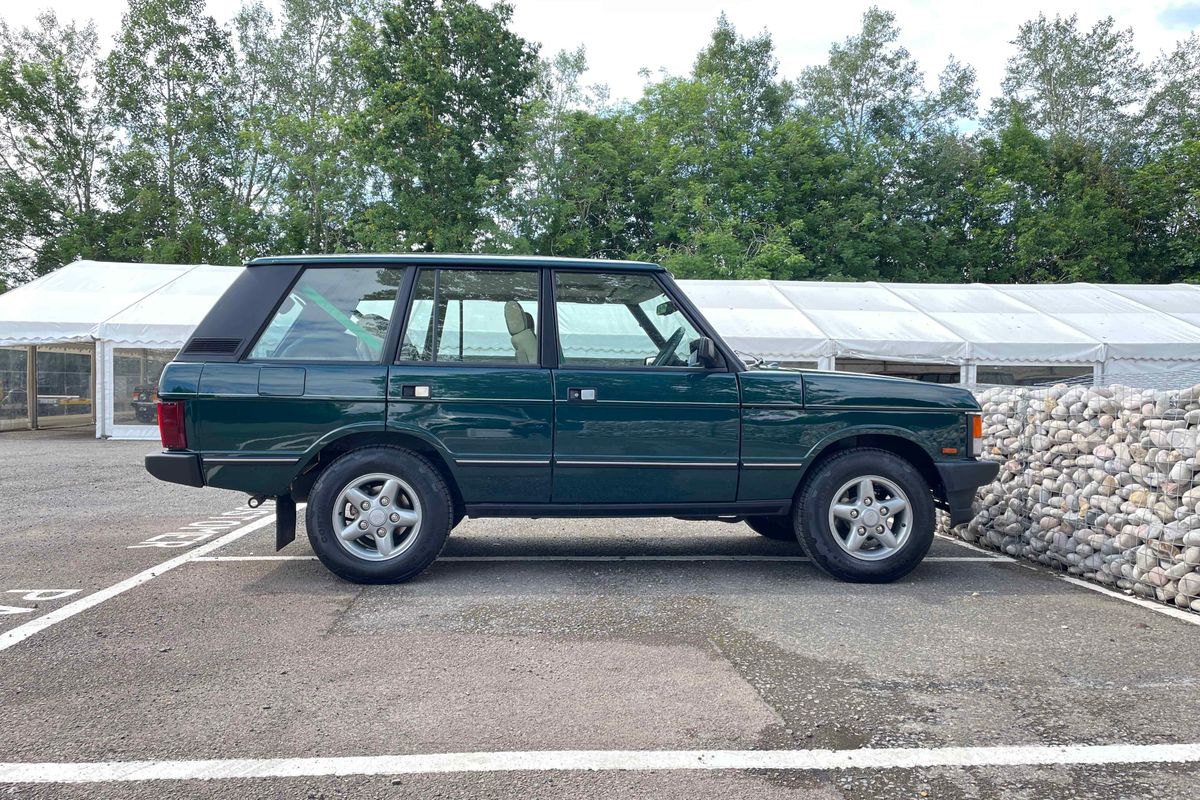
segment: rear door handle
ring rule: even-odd
[[[401,386],[401,398],[429,399],[431,395],[430,385],[419,385],[405,384]]]
[[[568,387],[567,394],[567,398],[569,402],[596,402],[596,390],[593,388],[586,388]]]

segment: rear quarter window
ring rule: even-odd
[[[293,360],[371,362],[380,360],[404,268],[359,267],[311,268],[305,270],[280,305],[250,351],[249,358],[256,360]]]

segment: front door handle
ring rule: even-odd
[[[593,388],[583,388],[569,387],[567,391],[567,398],[569,402],[595,402],[596,398],[596,390]]]

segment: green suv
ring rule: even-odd
[[[883,582],[903,577],[923,559],[934,536],[936,506],[947,511],[952,525],[968,521],[976,488],[996,475],[996,464],[978,461],[979,405],[965,389],[860,375],[750,367],[724,343],[662,267],[648,263],[542,258],[416,255],[269,257],[253,261],[206,317],[160,379],[158,415],[164,450],[146,457],[147,470],[162,481],[238,490],[277,501],[277,548],[294,539],[296,503],[307,502],[306,527],[313,549],[330,571],[357,582],[399,582],[414,577],[435,560],[451,530],[465,517],[673,517],[743,521],[763,536],[799,542],[819,567],[844,580]]]

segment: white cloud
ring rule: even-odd
[[[675,74],[687,72],[723,9],[740,32],[751,35],[765,28],[772,33],[783,77],[796,77],[805,66],[823,61],[830,43],[854,33],[869,2],[783,2],[779,0],[513,0],[515,29],[528,39],[542,43],[543,55],[585,44],[591,68],[584,80],[609,85],[615,98],[637,98],[643,85],[638,70],[664,68]],[[1136,45],[1148,62],[1197,27],[1184,12],[1197,4],[1174,0],[1102,0],[1063,2],[1056,0],[1008,0],[1004,3],[954,2],[943,0],[879,0],[876,4],[895,12],[902,30],[902,42],[920,62],[928,80],[933,81],[951,54],[977,68],[983,102],[997,93],[1018,24],[1042,12],[1048,15],[1077,13],[1085,26],[1111,14],[1120,27],[1133,27]],[[31,0],[25,4],[10,0],[0,17],[10,24],[30,24],[41,8],[52,8],[63,18],[94,18],[105,40],[117,31],[126,0]],[[241,0],[208,0],[210,13],[222,20],[233,16]]]

